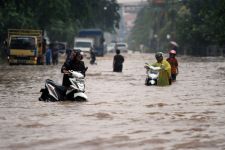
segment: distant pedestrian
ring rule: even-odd
[[[51,65],[52,51],[50,47],[48,47],[46,53],[46,65]]]
[[[58,51],[57,44],[55,43],[53,44],[52,53],[52,61],[53,65],[57,65],[58,63]]]
[[[169,53],[169,58],[167,58],[167,61],[170,63],[171,67],[171,81],[176,81],[176,76],[177,76],[179,72],[178,67],[178,62],[176,58],[175,59],[176,55],[176,51],[174,50],[170,50]]]
[[[120,51],[118,48],[116,51],[116,55],[114,56],[113,63],[113,72],[122,72],[123,68],[124,58],[120,53]]]
[[[66,50],[66,61],[70,59],[72,51],[72,49],[68,48]]]
[[[96,62],[96,56],[95,49],[92,47],[91,46],[90,53],[90,57],[91,61],[90,59],[90,64],[96,64],[95,60]]]
[[[47,42],[46,39],[43,39],[42,44],[42,49],[43,53],[46,53]]]
[[[8,45],[7,40],[4,40],[3,43],[4,55],[6,58],[9,54],[8,49]]]

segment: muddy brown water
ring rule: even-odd
[[[44,81],[49,78],[61,84],[62,76],[60,72],[61,64],[54,66],[0,66],[0,150],[45,150],[49,149],[60,150],[72,150],[76,149],[83,150],[113,150],[117,149],[158,150],[180,150],[187,149],[210,150],[220,150],[225,149],[225,65],[224,58],[200,58],[178,57],[180,68],[180,72],[175,83],[171,86],[161,87],[152,86],[148,87],[144,85],[145,75],[144,62],[155,62],[153,55],[149,54],[126,54],[123,73],[116,73],[112,72],[112,62],[113,54],[103,57],[97,58],[97,65],[90,65],[86,62],[89,67],[86,79],[86,93],[89,98],[88,102],[47,102],[37,101],[40,94],[39,90],[44,86]]]

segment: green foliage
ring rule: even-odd
[[[209,51],[215,55],[221,54],[218,50],[225,46],[225,8],[225,0],[182,0],[184,1],[176,0],[167,1],[162,5],[153,5],[149,2],[149,6],[144,8],[143,9],[138,16],[136,24],[132,33],[130,39],[134,39],[136,45],[143,44],[150,49],[157,50],[167,50],[169,41],[165,38],[168,33],[171,37],[169,40],[173,40],[179,43],[180,46],[177,53],[184,53],[192,55],[208,55]],[[146,36],[142,30],[143,30],[148,33]],[[143,37],[137,36],[135,35],[143,35]],[[144,29],[140,30],[141,25]],[[147,11],[145,10],[150,9]]]
[[[97,1],[89,0],[0,0],[0,38],[1,43],[6,37],[7,33],[7,29],[12,28],[41,29],[47,31],[51,41],[64,41],[72,43],[75,35],[80,28],[100,28],[106,30],[110,32],[115,30],[118,26],[120,18],[118,11],[119,7],[116,0],[101,0]]]

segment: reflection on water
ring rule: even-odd
[[[55,66],[0,66],[0,142],[0,149],[72,149],[89,149],[93,150],[106,149],[151,149],[155,150],[178,149],[225,149],[225,119],[224,115],[225,111],[225,95],[224,91],[225,83],[225,63],[223,58],[201,58],[179,57],[180,72],[175,83],[171,86],[165,87],[160,87],[152,86],[148,87],[144,85],[145,75],[144,62],[155,62],[153,55],[147,54],[125,54],[124,73],[116,73],[112,72],[112,61],[113,55],[97,58],[98,65],[89,66],[86,79],[86,93],[89,97],[89,101],[84,103],[72,102],[41,102],[37,100],[40,95],[40,90],[44,85],[45,79],[49,78],[60,84],[62,80],[62,75],[60,72],[61,65]]]

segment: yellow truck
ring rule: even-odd
[[[44,53],[42,43],[43,45],[43,34],[42,30],[19,29],[18,29],[8,29],[8,61],[10,65],[13,64],[22,64],[35,65],[44,64]]]

